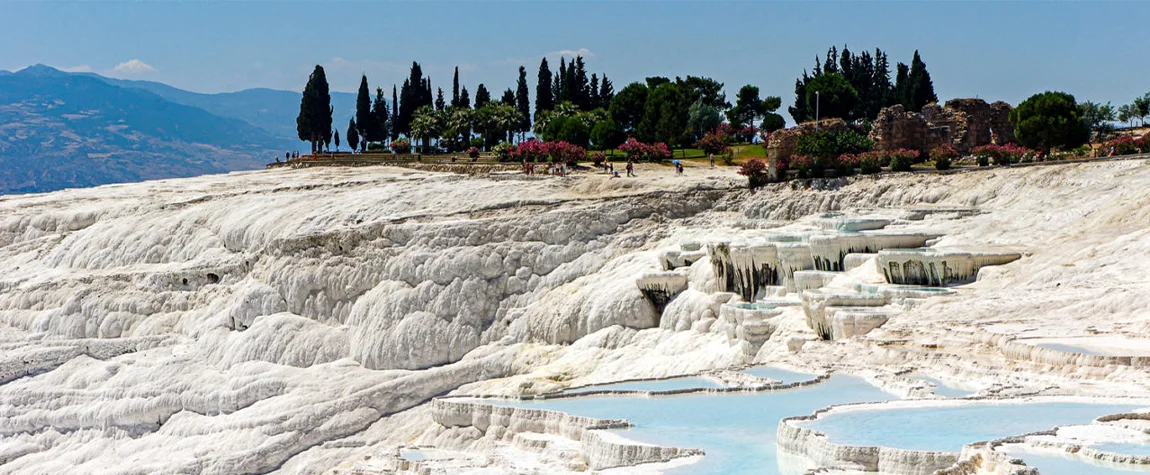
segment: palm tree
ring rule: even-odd
[[[421,152],[425,153],[430,146],[430,140],[439,136],[441,132],[439,121],[434,107],[430,106],[423,106],[415,112],[411,125],[411,133],[412,137],[422,142],[421,148]]]

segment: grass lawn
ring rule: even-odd
[[[759,144],[738,144],[731,147],[735,153],[735,164],[740,163],[751,158],[766,158],[766,150]],[[700,149],[694,148],[681,148],[672,150],[672,160],[677,159],[695,160],[708,161],[709,156]],[[626,157],[624,153],[616,149],[616,150],[603,151],[609,161],[625,161]],[[722,157],[717,155],[716,162],[721,163]],[[588,156],[592,153],[596,151],[589,151]]]

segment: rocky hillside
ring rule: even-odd
[[[264,130],[240,120],[221,117],[201,109],[173,102],[141,89],[120,87],[90,76],[64,73],[45,66],[33,66],[0,78],[0,194],[37,192],[112,183],[197,175],[258,168],[272,160],[275,153],[300,144],[283,140]]]

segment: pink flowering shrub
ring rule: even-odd
[[[1039,155],[1034,151],[1024,147],[1014,144],[998,145],[991,144],[974,148],[972,154],[980,158],[978,163],[982,166],[985,161],[982,157],[990,160],[996,165],[1008,165],[1011,163],[1017,163],[1025,161],[1031,161]]]
[[[853,154],[843,154],[835,159],[833,166],[836,176],[841,177],[850,176],[855,174],[855,168],[858,167],[861,162],[859,155]]]
[[[410,153],[411,149],[411,144],[409,140],[405,138],[398,138],[398,139],[391,141],[389,147],[392,151],[398,154],[403,154]]]
[[[759,131],[759,128],[753,125],[747,125],[738,131],[736,135],[741,142],[752,142],[754,138]]]
[[[479,149],[475,147],[470,147],[467,151],[469,157],[474,159],[478,157],[480,153]]]
[[[764,184],[768,181],[768,166],[763,159],[753,158],[743,163],[737,173],[748,178],[750,188],[755,188]]]
[[[556,141],[552,142],[545,142],[543,146],[552,162],[574,164],[586,158],[586,150],[581,147],[572,144],[565,141]]]
[[[547,151],[544,146],[542,141],[533,138],[522,142],[513,148],[509,150],[511,158],[516,161],[540,162],[546,159],[548,155]]]
[[[694,145],[706,154],[713,154],[720,155],[728,149],[728,138],[726,136],[713,132],[707,134]]]
[[[619,146],[619,150],[625,153],[629,160],[640,160],[644,159],[651,160],[663,160],[671,157],[671,152],[668,146],[662,142],[651,145],[645,144],[633,138],[629,138],[625,143]]]

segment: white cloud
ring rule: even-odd
[[[595,54],[587,48],[579,48],[577,49],[567,49],[546,53],[545,56],[549,57],[570,57],[581,56],[587,59],[594,58]]]
[[[61,68],[58,68],[62,71],[72,73],[86,73],[93,72],[93,69],[88,65],[81,65],[77,66]]]
[[[120,75],[138,75],[148,73],[153,73],[157,71],[154,67],[138,59],[131,59],[131,60],[124,62],[118,64],[106,73]]]
[[[548,59],[549,63],[558,63],[561,57],[569,59],[573,59],[577,56],[581,56],[585,59],[590,59],[595,57],[595,53],[587,48],[579,48],[575,49],[565,49],[554,51],[544,53],[540,56]],[[500,61],[493,61],[491,65],[517,65],[538,64],[540,57],[535,57],[531,58],[510,58]]]

